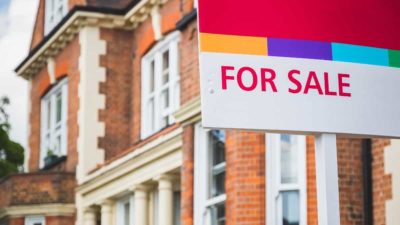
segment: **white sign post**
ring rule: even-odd
[[[317,187],[318,222],[319,224],[330,225],[340,225],[339,191],[338,182],[338,171],[336,137],[336,135],[332,134],[319,134],[321,135],[316,135],[315,146],[316,171]]]

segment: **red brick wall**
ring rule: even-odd
[[[24,217],[19,217],[17,218],[9,218],[8,223],[5,224],[7,225],[24,225]]]
[[[106,69],[106,82],[100,85],[100,92],[106,95],[106,106],[105,110],[100,110],[100,120],[105,122],[105,137],[99,138],[99,147],[105,149],[105,158],[108,159],[114,157],[131,146],[130,138],[131,128],[130,124],[132,116],[131,114],[132,110],[131,103],[132,84],[132,39],[131,32],[127,31],[107,29],[101,29],[101,38],[107,42],[107,54],[101,57],[100,65]]]
[[[339,188],[340,202],[340,207],[341,225],[353,225],[364,224],[364,204],[363,181],[362,158],[362,139],[350,139],[338,138],[337,143],[337,147],[338,151],[337,155],[338,161]]]
[[[339,189],[340,212],[341,220],[341,224],[348,225],[363,224],[364,222],[363,182],[361,145],[363,140],[359,139],[351,139],[337,138],[337,147],[338,151],[337,155],[338,161]],[[308,213],[307,218],[307,224],[312,225],[318,225],[317,204],[316,175],[315,166],[315,144],[313,136],[307,136],[307,209]]]
[[[37,204],[60,203],[74,203],[74,190],[76,186],[75,177],[74,173],[43,172],[42,172],[37,173],[15,174],[0,183],[0,189],[3,197],[0,198],[0,208],[11,206]]]
[[[181,169],[181,188],[182,192],[181,193],[181,225],[193,225],[193,209],[194,207],[193,194],[194,176],[193,178],[194,170],[194,129],[193,125],[189,125],[183,128],[183,134],[183,147],[182,147],[183,161]]]
[[[43,39],[44,35],[44,25],[45,5],[45,0],[40,0],[38,6],[37,15],[36,13],[36,18],[33,30],[31,42],[30,49],[32,49]]]
[[[310,225],[318,225],[317,204],[316,180],[315,159],[315,141],[313,136],[307,136],[306,139],[306,143],[307,147],[306,152],[306,160],[307,166],[306,164],[307,177],[306,175],[307,183],[307,213],[308,211],[307,218],[307,224]]]
[[[45,67],[37,74],[31,79],[30,101],[31,107],[29,117],[30,131],[29,136],[29,140],[28,142],[30,151],[29,160],[29,171],[34,171],[38,170],[39,166],[40,152],[40,121],[41,99],[42,96],[50,85],[50,83],[47,71],[47,67]]]
[[[74,225],[75,223],[75,217],[71,216],[47,216],[46,219],[46,225]]]
[[[200,91],[199,70],[198,51],[198,47],[197,24],[194,20],[182,33],[181,37],[180,48],[180,65],[181,87],[181,97],[180,95],[182,105],[194,98],[199,96]]]
[[[67,159],[65,167],[67,171],[74,171],[77,163],[77,156],[76,143],[78,135],[77,113],[79,108],[78,86],[79,82],[79,61],[80,49],[78,37],[76,37],[55,57],[56,73],[56,80],[66,76],[68,77],[68,116]],[[30,154],[29,161],[29,171],[36,171],[39,169],[40,149],[40,117],[41,99],[51,87],[48,73],[46,65],[40,72],[31,78],[31,86],[30,97],[31,111],[29,117],[30,128],[29,141]]]
[[[256,225],[265,224],[265,135],[262,133],[244,132],[240,131],[228,130],[226,137],[226,187],[227,200],[226,203],[226,213],[227,219],[226,224],[231,225],[237,224]]]
[[[385,210],[385,201],[392,198],[392,192],[391,188],[392,184],[390,175],[386,175],[384,171],[384,148],[390,144],[390,140],[386,139],[372,139],[372,170],[373,192],[373,209],[374,225],[386,225],[385,215],[386,211]]]

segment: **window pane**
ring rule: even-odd
[[[295,135],[290,135],[282,134],[281,137],[281,159],[280,157],[281,165],[281,183],[287,184],[288,183],[297,183],[298,179],[298,173],[297,175],[298,167],[298,157],[297,140],[296,142],[297,138]]]
[[[51,97],[48,101],[47,99],[47,119],[46,117],[47,121],[47,129],[50,129],[51,125],[51,100],[50,102]]]
[[[130,205],[129,203],[125,203],[124,206],[124,225],[130,225]]]
[[[213,156],[213,161],[212,165],[217,165],[223,162],[225,162],[225,131],[219,130],[214,130],[210,131],[210,137],[211,147]]]
[[[153,59],[150,64],[150,73],[149,88],[149,93],[152,93],[154,91],[155,87],[155,63]]]
[[[210,182],[210,197],[215,197],[225,193],[225,131],[219,130],[213,130],[209,132],[209,136],[210,160],[210,167],[209,172],[211,177]]]
[[[54,148],[55,154],[60,155],[61,155],[61,135],[59,135],[58,137],[57,135],[56,142]]]
[[[174,208],[174,217],[173,222],[174,220],[174,225],[179,225],[181,224],[180,220],[181,214],[181,192],[174,192],[174,199],[173,197],[174,204],[173,202]]]
[[[297,191],[285,191],[287,192],[282,192],[282,224],[285,225],[299,225],[300,223],[300,219],[299,196],[299,192]]]
[[[162,71],[162,84],[164,84],[168,83],[169,79],[169,51],[165,51],[163,54],[163,61],[162,66],[163,64]]]
[[[214,175],[213,176],[213,182],[212,193],[212,197],[215,197],[221,195],[225,193],[225,171],[218,174]]]
[[[164,110],[169,108],[169,89],[164,89],[166,90],[163,90],[161,94],[162,108]]]
[[[226,218],[225,217],[225,204],[223,203],[221,204],[216,205],[211,208],[211,215],[212,225],[225,225]]]
[[[149,100],[148,105],[148,116],[149,128],[152,132],[155,128],[155,124],[154,122],[155,118],[154,103],[154,98],[153,98]]]
[[[62,115],[62,96],[61,92],[57,94],[56,101],[56,121],[57,123],[61,121]]]

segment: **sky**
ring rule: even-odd
[[[11,103],[6,110],[10,115],[10,122],[12,127],[10,135],[12,139],[27,147],[28,125],[28,82],[16,75],[14,71],[15,67],[23,60],[28,53],[34,24],[38,5],[38,0],[0,0],[0,97],[9,96]]]

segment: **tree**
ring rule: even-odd
[[[3,96],[0,100],[0,179],[10,174],[15,173],[21,170],[23,165],[24,159],[24,151],[23,147],[19,144],[10,139],[9,134],[11,127],[9,123],[9,116],[6,110],[6,106],[10,104],[9,98]]]

